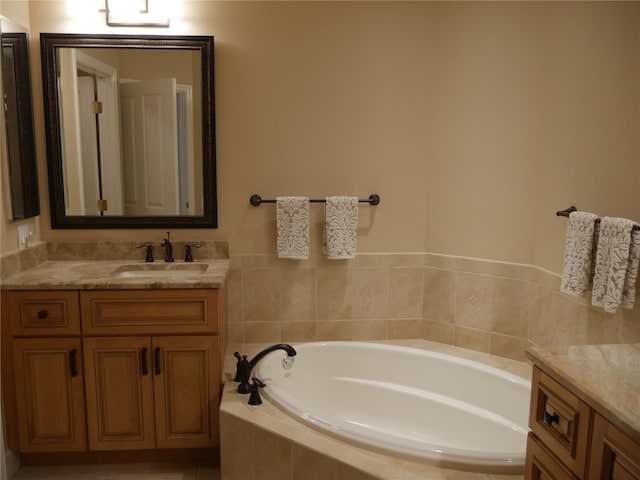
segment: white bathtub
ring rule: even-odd
[[[524,465],[531,382],[522,378],[483,364],[453,356],[424,350],[383,344],[356,342],[318,342],[294,345],[298,353],[291,369],[283,369],[284,351],[272,352],[258,364],[257,375],[266,385],[263,394],[291,415],[318,428],[353,442],[389,453],[426,461],[440,466],[475,471],[522,472]]]

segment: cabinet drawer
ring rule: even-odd
[[[589,406],[578,398],[557,382],[535,367],[533,371],[532,394],[530,417],[530,428],[543,443],[578,477],[584,477],[587,452],[591,410]]]
[[[640,480],[640,445],[597,413],[594,418],[589,470],[589,479],[596,480],[608,479],[617,480]]]
[[[525,467],[525,480],[573,480],[576,478],[546,450],[537,440],[534,435],[530,431],[527,441],[527,453]]]
[[[102,290],[80,292],[83,334],[91,335],[180,333],[218,333],[218,291],[211,289],[186,289],[184,290],[122,290],[118,291]]]
[[[8,297],[10,319],[12,326],[12,334],[16,336],[74,336],[80,334],[80,325],[78,293],[74,291],[12,291],[6,293]]]

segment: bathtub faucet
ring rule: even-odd
[[[243,394],[247,394],[251,392],[251,388],[249,384],[251,373],[256,364],[269,353],[278,350],[284,350],[290,358],[297,354],[296,350],[291,346],[287,344],[275,344],[260,351],[252,360],[248,361],[246,355],[241,355],[237,352],[233,353],[237,360],[236,373],[234,380],[239,383],[237,391]]]

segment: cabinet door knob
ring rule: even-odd
[[[160,349],[161,348],[157,347],[154,350],[154,371],[155,375],[160,375],[161,371],[160,362]]]
[[[140,357],[141,359],[141,372],[144,377],[148,374],[147,353],[148,349],[146,347],[141,349]]]
[[[553,423],[559,424],[559,417],[558,413],[554,412],[555,413],[551,414],[545,411],[543,416],[543,420],[546,426],[553,426]]]
[[[46,310],[41,310],[37,312],[37,318],[40,319],[46,319],[48,316],[48,311]]]
[[[70,351],[69,360],[70,373],[71,377],[77,377],[79,373],[77,369],[76,357],[77,353],[77,348],[76,350],[75,348]]]

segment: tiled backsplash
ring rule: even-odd
[[[559,292],[560,276],[534,266],[432,254],[362,254],[349,261],[330,261],[318,256],[305,261],[282,260],[273,255],[231,255],[232,265],[228,281],[230,342],[244,343],[295,342],[321,340],[376,340],[422,338],[524,361],[527,344],[548,345],[640,342],[640,309],[620,310],[615,316],[590,307],[588,298],[574,298]]]

